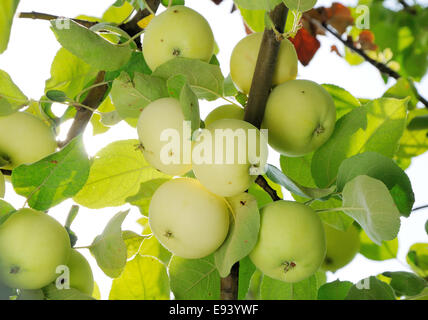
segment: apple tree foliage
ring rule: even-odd
[[[328,141],[312,153],[299,157],[280,156],[280,169],[269,164],[265,177],[269,187],[280,197],[288,191],[296,201],[312,206],[325,224],[345,232],[353,223],[360,231],[360,254],[371,260],[381,261],[397,257],[400,221],[411,215],[415,199],[410,181],[405,172],[412,159],[428,151],[428,106],[413,84],[425,76],[428,66],[428,9],[419,4],[391,7],[380,1],[361,1],[368,9],[369,29],[358,28],[359,9],[333,3],[331,7],[316,7],[316,0],[234,0],[233,8],[242,15],[247,33],[258,32],[273,26],[268,12],[283,3],[289,8],[285,34],[294,45],[300,63],[308,65],[320,46],[319,38],[331,30],[345,41],[345,46],[331,48],[351,65],[366,63],[361,51],[379,67],[383,79],[399,74],[395,84],[374,101],[355,96],[333,84],[322,84],[334,100],[337,118],[334,131]],[[233,266],[239,263],[238,299],[427,299],[428,259],[428,243],[414,243],[406,256],[410,272],[382,272],[356,283],[341,281],[326,282],[326,273],[322,270],[297,283],[286,283],[261,274],[248,257],[256,243],[260,224],[259,209],[273,200],[261,185],[253,184],[245,194],[225,199],[233,216],[227,239],[212,255],[199,259],[186,259],[171,255],[152,234],[147,218],[150,201],[155,191],[172,177],[155,169],[144,159],[137,140],[123,140],[112,142],[90,158],[85,150],[83,137],[79,133],[54,153],[37,162],[2,171],[0,175],[0,197],[4,194],[4,176],[10,175],[8,187],[27,199],[26,206],[40,211],[55,210],[55,206],[69,198],[82,207],[97,209],[129,205],[141,212],[141,233],[121,229],[128,211],[118,212],[88,247],[102,272],[113,279],[109,299],[219,299],[221,294],[221,278],[229,276]],[[210,101],[227,99],[245,106],[248,97],[235,87],[230,77],[223,75],[215,55],[207,62],[185,58],[175,58],[152,70],[148,67],[135,34],[130,35],[121,27],[135,12],[142,13],[152,1],[118,0],[100,17],[76,17],[90,22],[87,26],[68,18],[51,19],[51,30],[61,46],[52,62],[51,75],[39,100],[27,97],[17,86],[6,70],[0,70],[0,117],[26,110],[56,129],[83,109],[93,91],[104,85],[105,89],[90,120],[94,135],[103,134],[122,120],[135,128],[142,109],[157,99],[171,97],[179,100],[185,116],[195,130],[201,126],[199,108],[192,107],[199,99]],[[6,50],[19,0],[7,0],[0,3],[0,53]],[[51,285],[43,289],[44,298],[55,300],[92,298],[74,289],[64,292]],[[15,210],[5,199],[0,201],[0,226],[13,214]],[[140,31],[150,24],[153,15],[143,15],[138,24]],[[53,103],[64,103],[64,113],[57,117],[51,110]],[[0,299],[17,294],[0,285]],[[74,243],[80,232],[70,229],[73,216],[66,227]],[[184,0],[162,1],[161,6],[184,5]],[[101,81],[96,80],[101,71],[105,77]],[[100,298],[96,288],[92,297]],[[216,39],[221,51],[221,39]],[[0,153],[0,167],[4,160]]]

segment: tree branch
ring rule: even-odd
[[[54,20],[59,18],[61,17],[49,14],[48,14],[36,12],[32,11],[34,12],[22,12],[17,16],[20,18],[36,19],[41,20]],[[93,22],[85,20],[77,19],[70,19],[72,20],[88,28],[89,28],[97,24],[99,22]]]
[[[276,191],[269,185],[267,181],[263,176],[260,175],[256,178],[255,183],[256,183],[266,192],[267,192],[274,202],[275,201],[282,200],[278,195]]]
[[[275,32],[271,29],[265,29],[262,40],[250,91],[247,105],[245,111],[244,120],[251,123],[258,128],[260,128],[264,115],[267,100],[271,90],[273,76],[275,68],[280,45],[280,41],[277,40]],[[288,8],[281,2],[270,14],[271,19],[275,27],[280,33],[284,32],[285,23],[287,18]]]
[[[7,176],[11,176],[12,174],[12,170],[2,169],[0,169],[0,171],[3,175]]]
[[[320,25],[327,31],[331,34],[341,42],[347,47],[362,57],[368,62],[378,69],[382,73],[387,75],[397,80],[401,77],[401,75],[384,64],[369,57],[362,49],[355,47],[355,46],[351,38],[344,40],[341,36],[325,23],[322,24],[306,15],[305,14],[305,18],[307,18],[318,25]],[[423,98],[417,90],[415,93],[419,101],[428,109],[428,101],[424,97]]]
[[[252,124],[258,128],[260,128],[264,115],[266,103],[271,90],[273,74],[275,69],[280,43],[272,29],[265,29],[260,48],[247,104],[245,111],[244,120]],[[224,300],[238,300],[239,274],[239,263],[235,263],[229,276],[221,280],[221,298]],[[269,14],[276,29],[281,33],[283,33],[287,17],[288,9],[282,2]],[[264,188],[269,194],[273,194],[265,179],[260,176],[256,179],[260,182],[265,181]]]
[[[77,107],[77,112],[72,125],[68,133],[66,140],[62,141],[60,146],[63,147],[68,143],[75,137],[82,133],[85,129],[93,114],[93,110],[97,109],[102,102],[106,93],[109,85],[105,84],[100,86],[96,86],[89,91],[87,96],[82,104],[91,108],[92,110],[88,108]],[[105,71],[100,71],[97,75],[96,79],[94,84],[96,84],[104,82]]]
[[[84,132],[84,131],[92,116],[94,110],[96,110],[102,102],[108,90],[108,84],[98,86],[94,86],[89,92],[82,104],[91,108],[92,110],[85,108],[79,108],[78,106],[77,112],[72,125],[68,133],[66,140],[60,143],[61,146],[64,146],[68,143],[75,137]],[[134,17],[129,22],[119,26],[132,37],[142,30],[138,26],[139,21],[151,13],[146,9],[142,11],[138,11]],[[148,0],[147,2],[151,7],[153,11],[156,11],[161,0]],[[105,71],[100,71],[97,75],[94,85],[104,81]]]
[[[417,207],[413,209],[412,208],[412,212],[428,208],[428,205],[422,205],[424,206]]]

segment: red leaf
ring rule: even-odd
[[[327,23],[329,24],[337,30],[339,34],[343,34],[346,30],[347,27],[353,24],[354,20],[352,16],[351,12],[349,8],[339,3],[336,2],[332,4],[331,8],[326,8],[327,18]]]
[[[295,47],[299,60],[304,66],[308,65],[311,60],[317,51],[320,47],[320,42],[313,36],[304,28],[299,29],[299,30],[294,38],[289,38]]]
[[[361,47],[361,49],[366,50],[375,50],[377,49],[377,45],[374,42],[374,34],[369,30],[363,30],[359,35],[357,43],[359,43]]]

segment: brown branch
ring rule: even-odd
[[[428,208],[428,205],[422,205],[424,206],[417,207],[413,209],[412,208],[412,212]]]
[[[253,78],[244,117],[245,121],[249,122],[258,128],[260,128],[264,115],[267,100],[271,90],[272,85],[272,81],[276,63],[280,45],[280,41],[277,40],[275,32],[271,29],[266,29],[264,32]],[[288,11],[288,8],[281,2],[270,14],[270,17],[276,28],[276,30],[283,34]]]
[[[278,195],[276,191],[269,185],[267,181],[263,176],[260,175],[256,178],[255,183],[256,183],[266,192],[267,192],[274,202],[275,201],[282,200]]]
[[[387,66],[385,64],[375,60],[370,57],[361,49],[356,47],[353,42],[351,38],[344,40],[341,36],[325,23],[320,24],[319,22],[311,18],[307,15],[304,16],[318,25],[320,25],[327,31],[331,34],[341,42],[347,47],[362,57],[368,62],[378,69],[382,73],[387,75],[397,80],[397,79],[401,78],[401,75]],[[428,101],[424,97],[423,98],[417,90],[415,93],[418,100],[428,108]]]
[[[239,268],[239,261],[232,266],[232,267],[230,275],[226,277],[221,279],[221,290],[220,299],[223,300],[237,300],[238,298],[238,290]]]
[[[403,10],[413,15],[416,15],[417,13],[417,11],[412,7],[405,2],[405,0],[398,0],[399,3],[403,6]]]
[[[12,174],[12,170],[2,169],[0,169],[0,171],[3,175],[7,176],[11,176]]]
[[[48,14],[36,12],[32,11],[34,12],[22,12],[17,16],[20,18],[36,19],[41,20],[54,20],[59,18],[61,17],[49,14]],[[88,28],[89,28],[97,24],[99,22],[93,22],[85,20],[77,19],[70,19],[72,20]]]
[[[68,132],[67,139],[60,143],[62,147],[69,143],[72,139],[82,133],[85,129],[93,114],[93,110],[97,109],[102,102],[108,89],[108,85],[106,84],[100,86],[96,86],[88,92],[88,94],[82,104],[90,108],[77,107],[77,112],[72,125]],[[94,85],[104,82],[105,71],[100,71],[97,75]],[[88,109],[91,108],[92,110]]]
[[[83,133],[93,114],[93,110],[97,109],[102,102],[108,90],[108,85],[102,85],[100,86],[96,86],[91,89],[82,104],[91,108],[92,110],[85,108],[78,108],[75,118],[65,141],[61,142],[61,146],[64,146],[81,133]],[[127,32],[131,37],[139,33],[141,30],[138,25],[139,21],[151,13],[146,9],[142,11],[138,11],[134,17],[128,22],[119,26],[123,30]],[[159,0],[148,0],[147,2],[151,7],[153,11],[156,11],[160,2]],[[97,76],[94,85],[104,81],[105,73],[104,71],[100,71]]]
[[[271,29],[266,29],[264,32],[259,52],[248,100],[244,117],[244,120],[252,124],[258,128],[260,128],[264,115],[266,103],[272,87],[272,80],[280,45],[280,40],[276,38],[275,32]],[[221,280],[221,296],[222,300],[238,300],[239,274],[239,263],[235,263],[230,274]],[[281,33],[284,31],[288,9],[282,2],[270,13],[270,17],[277,31]],[[264,186],[268,193],[271,192],[270,188],[267,183]],[[262,181],[265,179],[259,176],[257,180]]]

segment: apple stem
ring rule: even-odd
[[[18,266],[13,266],[12,268],[11,266],[10,273],[11,274],[18,274],[20,270],[20,267]]]

